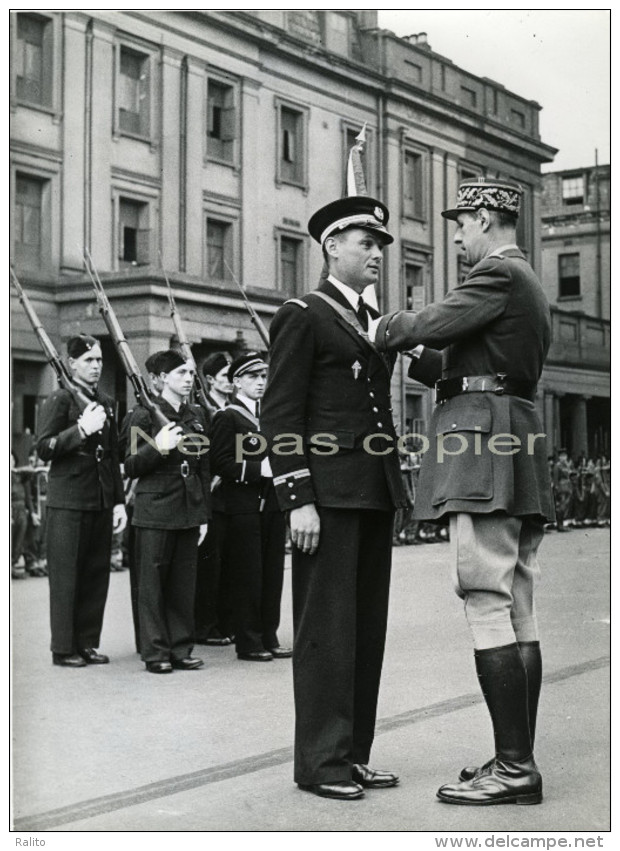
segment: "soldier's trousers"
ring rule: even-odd
[[[197,547],[199,532],[198,527],[182,530],[166,530],[135,527],[135,556],[138,561],[138,602],[141,657],[145,662],[179,660],[188,656],[193,648],[194,616]]]
[[[295,633],[293,667],[296,717],[295,738],[295,781],[304,784],[316,784],[351,779],[351,764],[368,762],[375,729],[376,711],[386,632],[392,548],[393,512],[386,511],[334,509],[320,508],[321,529],[318,552],[311,556],[293,547],[293,613]]]
[[[540,574],[537,552],[544,535],[544,527],[541,520],[531,517],[513,517],[501,512],[488,514],[457,513],[450,515],[450,536],[452,555],[452,575],[456,593],[464,600],[465,612],[476,649],[487,649],[519,642],[538,641],[538,630],[534,600],[534,588]]]
[[[233,621],[237,653],[247,653],[265,650],[278,646],[277,630],[279,626],[283,580],[286,527],[284,515],[279,510],[241,514],[228,515],[226,530],[225,561],[230,574]]]
[[[112,532],[112,509],[99,511],[82,511],[58,508],[47,508],[47,556],[50,592],[51,651],[60,654],[71,654],[82,648],[97,648],[99,644],[110,577],[110,559]]]

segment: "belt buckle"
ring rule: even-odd
[[[98,463],[102,461],[104,456],[104,451],[103,447],[99,444],[96,448],[95,453],[95,459]]]
[[[461,385],[461,392],[467,392],[467,391],[469,387],[469,380],[467,376],[463,376],[462,378]]]
[[[185,460],[181,463],[180,467],[181,475],[183,478],[187,478],[189,475],[190,470],[188,462]]]
[[[506,379],[507,375],[506,373],[497,373],[497,378],[500,383],[500,386],[495,388],[494,392],[498,395],[502,395],[505,391],[505,387],[503,385]]]

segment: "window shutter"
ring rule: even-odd
[[[222,108],[221,115],[221,137],[222,141],[229,142],[233,141],[236,137],[236,109],[234,105]]]
[[[151,229],[138,229],[136,243],[136,260],[139,265],[148,265],[151,257]]]

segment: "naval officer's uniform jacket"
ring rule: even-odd
[[[390,402],[391,357],[378,354],[368,341],[347,298],[328,280],[318,290],[283,305],[272,321],[269,378],[262,405],[261,428],[268,440],[277,498],[283,512],[314,502],[321,519],[319,549],[312,557],[293,547],[294,678],[296,711],[295,780],[307,784],[351,779],[351,763],[367,763],[373,735],[385,637],[391,560],[391,541],[394,510],[405,503]],[[296,454],[282,454],[277,447],[292,439],[298,443]]]
[[[47,554],[50,586],[51,648],[53,653],[68,655],[84,648],[98,647],[109,585],[113,506],[125,503],[119,460],[118,437],[113,400],[99,390],[93,391],[80,383],[80,390],[106,410],[107,418],[101,431],[83,438],[77,424],[81,411],[71,394],[65,389],[56,390],[41,407],[37,452],[42,461],[50,463],[47,497]]]
[[[201,406],[183,403],[177,412],[164,398],[158,397],[157,403],[165,417],[181,427],[186,436],[183,451],[179,447],[163,454],[142,435],[150,436],[153,441],[160,427],[153,424],[148,410],[139,405],[133,412],[128,426],[125,460],[125,471],[128,477],[137,480],[132,521],[136,531],[135,554],[138,561],[138,601],[141,656],[145,662],[180,660],[190,655],[193,643],[197,546],[200,526],[208,522],[210,514],[210,481],[206,415]]]

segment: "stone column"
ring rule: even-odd
[[[587,403],[587,397],[578,395],[575,399],[571,419],[571,450],[574,458],[582,454],[588,455]]]

